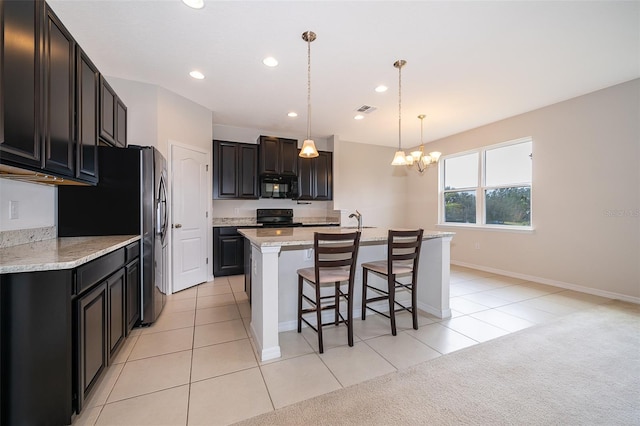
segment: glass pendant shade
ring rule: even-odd
[[[406,165],[407,163],[405,154],[403,150],[397,150],[395,154],[394,158],[391,164],[395,166],[400,165]]]
[[[306,139],[305,141],[304,139],[303,145],[299,154],[300,157],[307,158],[314,158],[319,156],[319,154],[315,146],[314,141],[310,139]]]

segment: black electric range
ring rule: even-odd
[[[299,227],[303,226],[302,223],[293,221],[293,209],[256,209],[256,222],[262,225],[263,228],[272,228],[295,227]]]

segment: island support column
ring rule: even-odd
[[[251,294],[251,330],[260,356],[262,361],[281,357],[278,333],[279,304],[278,276],[280,246],[270,246],[262,247],[252,244],[252,251],[251,272],[252,277]]]
[[[432,314],[440,318],[447,318],[451,316],[451,312],[449,303],[450,293],[450,243],[453,237],[443,237],[439,238],[432,238],[423,240],[420,257],[418,280],[420,284],[418,288],[418,308],[424,311]]]

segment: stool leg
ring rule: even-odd
[[[348,289],[347,298],[347,307],[348,311],[347,312],[348,320],[347,324],[348,328],[348,342],[349,346],[353,347],[353,310],[353,279],[351,278]]]
[[[316,307],[315,305],[317,320],[317,329],[319,348],[319,353],[323,353],[323,347],[322,324],[322,314],[321,307],[320,290],[320,286],[318,283],[314,283],[316,296]]]
[[[417,290],[416,286],[417,278],[416,276],[413,281],[411,286],[412,308],[411,313],[412,311],[413,323],[413,328],[418,331],[418,326],[417,307],[416,309],[417,303]]]
[[[303,280],[302,276],[299,275],[298,280],[298,311],[297,328],[297,332],[300,333],[301,331],[301,327],[302,319],[301,321],[302,313],[302,304],[303,284]]]
[[[362,279],[363,284],[362,291],[362,305],[361,316],[362,320],[366,320],[366,314],[367,292],[367,285],[368,272],[366,268],[363,268]]]
[[[389,270],[388,279],[388,284],[389,306],[389,313],[391,324],[392,335],[395,336],[397,335],[396,327],[395,314],[395,275],[391,274]]]
[[[340,297],[340,282],[335,282],[335,293],[334,298],[335,310],[334,314],[335,316],[334,318],[335,326],[339,326],[339,319]]]

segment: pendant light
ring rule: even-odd
[[[311,61],[311,53],[310,45],[316,38],[316,34],[311,31],[307,31],[302,34],[302,39],[307,42],[308,70],[308,77],[307,84],[308,82],[307,101],[308,106],[307,113],[307,137],[304,141],[299,156],[303,158],[314,158],[319,156],[319,155],[314,142],[311,138]]]
[[[403,165],[407,165],[407,162],[405,154],[401,146],[401,71],[402,67],[406,65],[406,60],[398,60],[393,64],[396,69],[397,67],[399,74],[399,86],[398,119],[398,149],[395,154],[394,158],[391,164],[395,166]]]

